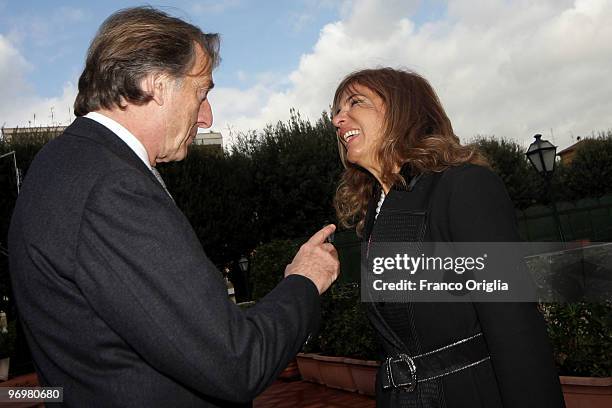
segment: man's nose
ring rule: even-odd
[[[197,121],[198,123],[198,127],[203,128],[210,128],[213,122],[213,118],[212,109],[208,99],[207,99],[202,102],[199,109]]]

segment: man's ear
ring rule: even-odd
[[[144,92],[152,97],[152,101],[158,105],[163,106],[166,95],[168,88],[168,77],[160,73],[152,73],[145,76],[145,78],[141,82],[141,86]]]

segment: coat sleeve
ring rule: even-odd
[[[298,275],[285,278],[272,292],[251,309],[244,311],[228,300],[226,287],[218,271],[205,255],[199,241],[185,217],[161,189],[152,188],[152,182],[137,171],[125,170],[109,174],[97,183],[90,193],[81,223],[77,253],[77,283],[85,299],[100,317],[149,365],[187,387],[220,399],[239,402],[251,400],[268,386],[299,350],[307,336],[318,324],[320,309],[318,291],[309,279]]]
[[[492,362],[502,398],[504,407],[510,408],[537,407],[564,407],[558,376],[553,363],[552,354],[543,319],[534,303],[494,303],[473,303],[490,352]],[[449,205],[449,221],[452,240],[456,242],[520,242],[513,206],[502,182],[491,170],[478,166],[467,166],[458,170],[452,184]]]

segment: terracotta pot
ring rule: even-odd
[[[304,380],[317,383],[319,384],[323,384],[321,373],[319,367],[319,361],[314,359],[315,354],[305,353],[299,353],[296,357],[297,364],[300,374]]]
[[[278,378],[282,380],[288,381],[293,380],[299,378],[300,374],[296,360],[294,359],[288,363],[288,366],[279,374]]]
[[[346,358],[345,361],[348,365],[354,382],[358,392],[362,394],[373,396],[375,395],[375,385],[378,368],[380,364],[378,361],[364,360]]]
[[[560,380],[566,405],[566,408],[608,408],[612,407],[612,377],[605,377],[601,378],[591,377],[582,377],[560,376]]]
[[[318,360],[322,379],[325,384],[329,387],[336,388],[348,391],[355,392],[357,389],[352,377],[349,365],[344,362],[345,358],[343,357],[315,355],[313,359]]]
[[[7,358],[0,359],[0,381],[4,381],[8,379],[10,360],[11,359],[7,357]]]
[[[39,387],[39,381],[36,373],[31,373],[11,378],[10,380],[6,381],[0,383],[0,387]]]

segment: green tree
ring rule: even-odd
[[[256,212],[255,219],[261,242],[268,242],[273,239],[303,237],[317,231],[326,222],[332,221],[335,217],[332,202],[341,169],[341,165],[338,157],[335,130],[328,115],[324,113],[314,125],[300,117],[299,113],[293,110],[288,123],[280,122],[273,126],[268,126],[259,134],[241,135],[231,154],[242,154],[251,159],[251,167],[254,199]]]
[[[4,353],[11,356],[11,371],[13,375],[20,374],[33,371],[30,352],[20,325],[17,322],[17,311],[15,305],[10,281],[8,255],[7,250],[8,233],[11,217],[17,197],[17,189],[13,157],[0,159],[0,210],[0,309],[6,313],[9,326],[9,333],[5,334],[2,339]],[[15,142],[0,141],[0,155],[11,151],[15,151],[18,168],[20,169],[22,178],[27,176],[27,172],[34,157],[51,136],[46,134],[25,135],[22,140]]]
[[[475,142],[475,145],[488,159],[492,169],[503,181],[510,197],[517,209],[523,209],[537,203],[546,201],[544,181],[534,170],[525,155],[524,149],[514,141],[503,139],[486,138],[482,137]]]
[[[244,156],[213,153],[196,147],[189,154],[184,162],[165,165],[161,170],[170,191],[181,209],[189,220],[208,255],[215,264],[222,267],[248,253],[257,243],[256,235],[252,234],[254,227],[253,188],[249,173],[250,160]]]
[[[253,300],[258,300],[262,298],[267,294],[283,279],[285,268],[292,260],[299,248],[299,244],[295,241],[289,240],[274,240],[269,243],[258,246],[253,252],[250,280]]]
[[[563,186],[564,193],[564,198],[570,200],[576,200],[588,197],[599,197],[612,192],[612,131],[609,131],[605,134],[600,134],[598,138],[585,140],[578,149],[570,165],[565,168],[560,176],[560,182]]]
[[[13,304],[12,293],[8,268],[7,244],[10,221],[17,197],[17,188],[13,157],[11,155],[0,160],[0,310],[6,311],[9,321],[16,317],[16,311]],[[52,138],[50,134],[38,133],[34,135],[25,135],[17,141],[0,141],[0,155],[10,152],[15,151],[17,165],[20,170],[21,180],[27,175],[27,171],[34,157],[46,142]]]

